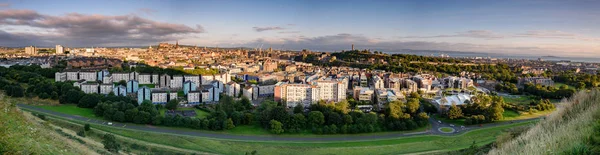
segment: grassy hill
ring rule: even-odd
[[[568,101],[560,103],[559,110],[551,114],[545,120],[541,121],[529,130],[517,137],[507,142],[500,144],[488,153],[493,155],[516,154],[598,154],[598,143],[594,138],[598,139],[600,132],[599,122],[600,118],[600,91],[594,90],[590,92],[580,92],[576,94]]]
[[[13,104],[6,99],[0,92],[0,154],[96,154],[96,153],[77,143],[60,135],[47,124],[38,121],[39,118],[27,113],[23,113]]]

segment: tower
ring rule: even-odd
[[[352,51],[354,51],[354,44],[352,44]]]
[[[178,48],[178,41],[176,41],[175,49],[176,48]]]

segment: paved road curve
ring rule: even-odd
[[[112,125],[108,125],[107,121],[88,118],[80,116],[61,113],[29,105],[18,104],[19,108],[31,111],[48,114],[60,117],[79,121],[88,122],[91,124],[110,126],[120,128],[145,131],[152,132],[191,136],[231,140],[254,141],[290,141],[313,142],[340,141],[363,141],[394,138],[421,135],[455,135],[471,129],[489,127],[512,123],[513,122],[507,122],[491,124],[487,124],[482,127],[469,127],[463,130],[457,129],[455,133],[443,133],[438,131],[438,127],[443,127],[446,125],[437,123],[433,118],[430,118],[430,123],[432,124],[432,128],[427,131],[422,132],[404,133],[397,133],[366,135],[336,136],[310,137],[292,137],[276,136],[240,135],[236,135],[216,133],[204,132],[200,130],[195,131],[183,130],[134,124],[128,123],[119,123],[113,122]],[[525,120],[513,121],[514,123],[532,120],[532,119]]]

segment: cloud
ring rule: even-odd
[[[0,8],[5,7],[10,7],[10,4],[8,3],[0,3]]]
[[[253,29],[257,32],[269,31],[274,30],[284,30],[285,28],[277,26],[272,26],[274,27],[253,27]]]
[[[469,30],[471,31],[459,32],[458,32],[454,34],[446,35],[426,36],[414,36],[400,37],[403,38],[439,38],[458,37],[476,38],[489,39],[496,39],[503,38],[506,36],[487,30]]]
[[[155,13],[159,11],[153,9],[147,8],[141,8],[137,10],[137,12],[150,15]]]
[[[277,33],[284,34],[296,34],[301,32],[299,31],[281,31]]]
[[[71,13],[60,16],[45,15],[31,10],[0,10],[0,25],[31,28],[43,31],[45,33],[18,33],[14,31],[8,32],[3,32],[14,35],[33,36],[37,36],[29,39],[36,40],[31,42],[37,43],[58,44],[67,44],[87,46],[88,45],[132,45],[154,43],[161,41],[167,41],[181,39],[193,34],[202,33],[206,30],[200,25],[196,25],[192,27],[186,25],[160,22],[144,18],[134,15],[107,16],[103,15],[90,15],[75,13]]]

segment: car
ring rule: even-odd
[[[110,125],[114,124],[111,122],[106,123],[109,125]]]
[[[449,125],[452,127],[454,127],[454,125],[452,124]]]
[[[439,122],[441,125],[442,122],[438,120],[438,124]]]
[[[462,126],[460,127],[464,129],[465,127],[466,126]]]

